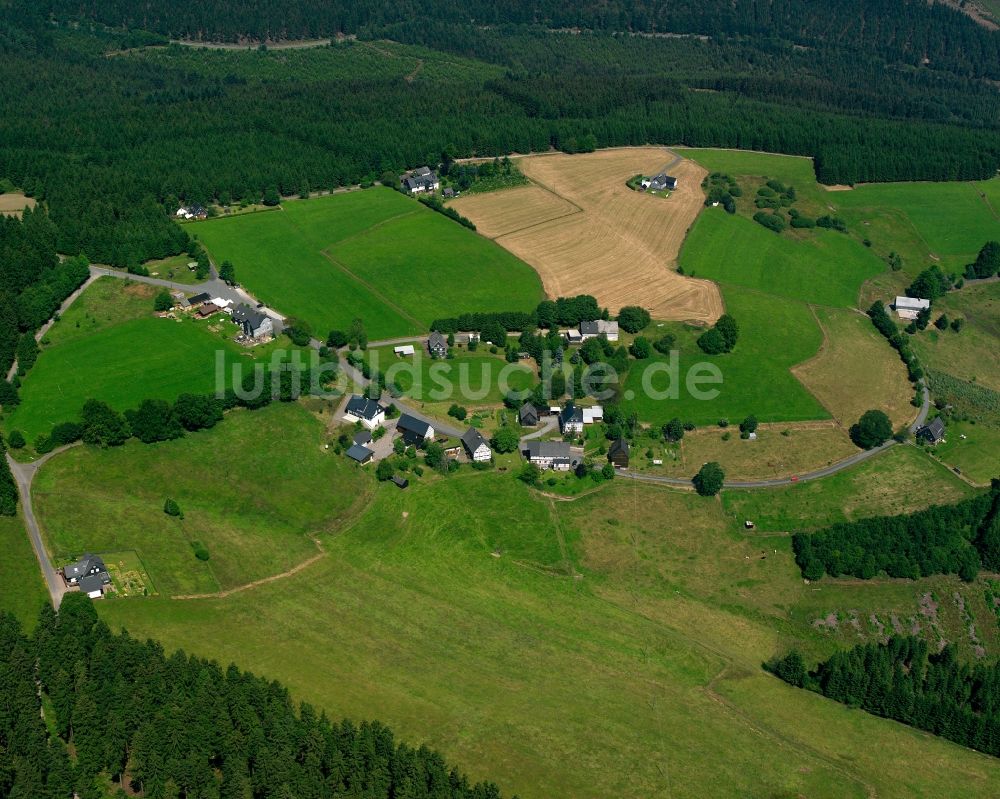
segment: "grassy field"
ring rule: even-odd
[[[472,311],[532,309],[541,297],[541,283],[530,267],[496,245],[393,190],[378,188],[285,203],[280,210],[207,221],[189,226],[217,261],[230,260],[235,265],[238,279],[259,298],[281,312],[308,320],[321,335],[334,328],[346,329],[354,318],[362,318],[371,339],[423,333],[434,318]]]
[[[643,388],[643,372],[648,363],[665,362],[661,356],[632,365],[625,382],[627,407],[635,409],[642,421],[660,424],[675,416],[699,425],[715,424],[722,417],[736,423],[751,412],[762,422],[797,421],[829,418],[829,414],[791,373],[791,367],[814,356],[822,343],[822,333],[807,305],[779,297],[732,287],[724,287],[723,294],[728,312],[735,316],[740,326],[740,339],[733,353],[717,356],[706,356],[694,343],[701,330],[680,325],[666,325],[650,328],[650,336],[657,337],[669,331],[675,333],[680,351],[680,376],[682,385],[679,399],[654,400]],[[714,363],[722,371],[723,383],[703,387],[719,389],[719,396],[710,400],[695,399],[683,385],[688,368],[699,362]],[[650,380],[654,389],[665,390],[671,379],[660,373]]]
[[[26,531],[20,517],[0,517],[0,543],[4,556],[0,561],[0,609],[13,614],[29,629],[33,629],[40,607],[48,601],[48,594]]]
[[[253,359],[268,361],[279,342],[245,351],[231,340],[237,328],[222,315],[202,321],[183,314],[179,320],[155,317],[148,287],[138,287],[114,278],[105,278],[92,285],[47,334],[38,361],[24,379],[21,390],[21,403],[4,420],[5,430],[20,430],[30,442],[59,422],[76,419],[85,400],[92,398],[102,399],[121,411],[136,406],[147,397],[171,400],[183,392],[210,392],[216,389],[216,360],[220,352],[227,365],[247,364]]]
[[[232,411],[217,428],[150,446],[133,441],[114,451],[79,446],[57,457],[39,472],[33,490],[36,510],[54,560],[63,564],[87,550],[100,552],[135,549],[159,593],[168,595],[221,591],[284,571],[317,553],[312,537],[341,524],[366,490],[364,477],[346,460],[322,448],[323,425],[298,405],[274,405],[258,412]],[[162,510],[167,496],[176,500],[184,513],[184,519],[169,517]],[[199,542],[209,549],[210,561],[197,560],[191,542]]]
[[[806,240],[797,240],[771,232],[755,222],[742,216],[726,214],[721,208],[707,208],[698,218],[682,248],[679,262],[685,273],[716,280],[726,285],[740,286],[821,305],[840,307],[855,307],[862,283],[886,269],[879,258],[854,239],[841,233],[818,230]]]
[[[844,428],[849,428],[868,409],[884,410],[897,428],[911,421],[918,410],[909,403],[914,393],[905,368],[897,354],[876,330],[867,317],[848,310],[816,308],[816,316],[823,329],[824,341],[819,354],[813,359],[794,368],[793,372]]]
[[[946,441],[934,447],[934,453],[950,466],[958,467],[967,478],[981,485],[987,485],[992,478],[1000,477],[1000,425],[981,422],[975,424],[962,421],[953,421],[948,424]]]
[[[428,741],[477,777],[486,776],[524,797],[643,797],[653,795],[703,795],[708,772],[719,795],[786,796],[980,796],[1000,791],[1000,773],[995,760],[789,687],[760,672],[760,661],[796,642],[812,655],[830,652],[836,641],[813,622],[847,599],[840,587],[822,582],[822,598],[797,577],[786,540],[743,536],[716,501],[619,480],[573,502],[552,502],[527,490],[507,474],[465,472],[432,485],[420,483],[405,492],[379,485],[372,505],[354,526],[325,540],[328,556],[294,577],[222,599],[182,603],[159,598],[103,603],[99,612],[110,623],[225,662],[233,661],[288,684],[297,699],[312,701],[333,715],[383,719],[408,741]],[[856,612],[896,613],[903,619],[918,613],[915,583],[905,589],[873,583]],[[992,652],[996,646],[995,625],[982,627]],[[472,495],[477,512],[462,512]]]

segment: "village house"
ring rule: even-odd
[[[577,408],[573,402],[568,402],[564,409],[560,412],[559,417],[560,430],[564,433],[583,433],[585,426],[603,420],[603,409],[600,405],[587,408]]]
[[[627,469],[629,465],[629,446],[627,441],[622,438],[618,438],[610,445],[607,456],[609,462],[613,464],[616,468]]]
[[[619,337],[619,327],[617,321],[597,320],[591,321],[581,321],[579,327],[580,339],[584,341],[588,339],[597,337],[603,333],[606,337],[608,341],[618,341]]]
[[[411,194],[428,193],[436,191],[440,187],[440,182],[436,173],[427,166],[424,166],[400,175],[401,186],[407,193]]]
[[[931,307],[931,301],[926,299],[913,298],[904,296],[897,296],[894,303],[894,307],[900,319],[911,320],[917,319],[920,311]]]
[[[385,409],[376,401],[360,395],[353,395],[346,406],[344,418],[351,422],[359,422],[370,430],[373,430],[384,423],[385,417]]]
[[[111,578],[102,559],[98,556],[85,554],[80,560],[63,568],[62,572],[64,580],[68,585],[76,586],[92,599],[103,597],[105,586],[111,584]]]
[[[435,331],[428,336],[427,346],[430,356],[437,358],[443,358],[447,356],[448,346],[446,337],[440,333]]]
[[[196,308],[207,302],[209,302],[211,298],[208,293],[201,293],[194,295],[188,299],[188,303],[191,308]]]
[[[551,469],[559,471],[568,471],[571,465],[570,444],[563,442],[535,441],[528,441],[526,452],[528,461],[542,469]]]
[[[655,191],[674,190],[677,186],[677,178],[661,173],[650,179],[647,187],[649,191]]]
[[[374,455],[373,451],[362,444],[354,443],[346,452],[347,457],[362,465],[369,463],[372,459]]]
[[[206,318],[222,311],[223,309],[209,301],[210,302],[203,302],[198,308],[196,312],[198,317],[202,318]]]
[[[401,435],[405,443],[409,445],[418,445],[429,439],[433,438],[434,432],[433,427],[428,423],[409,414],[402,414],[396,424],[396,429]]]
[[[931,445],[935,445],[943,441],[946,433],[946,426],[943,419],[940,416],[935,418],[927,424],[920,427],[916,433],[917,439]]]
[[[525,402],[519,410],[519,422],[521,426],[528,427],[538,426],[539,420],[539,411],[531,402]]]
[[[178,208],[175,214],[177,218],[188,220],[201,220],[207,218],[207,211],[203,206],[197,205],[183,206]]]
[[[232,320],[241,327],[243,335],[249,339],[258,340],[273,336],[273,323],[270,317],[246,304],[239,304],[232,312]]]
[[[469,427],[469,429],[461,436],[461,440],[471,460],[475,462],[486,462],[490,460],[492,456],[492,452],[489,446],[479,430],[473,427]]]

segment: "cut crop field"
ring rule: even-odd
[[[529,266],[491,242],[397,192],[382,187],[284,203],[279,210],[206,221],[189,226],[206,246],[216,263],[226,260],[233,262],[239,280],[259,298],[283,314],[299,317],[311,323],[320,337],[332,329],[347,329],[354,318],[361,318],[371,339],[410,335],[426,331],[434,318],[478,311],[532,310],[541,297],[540,281]]]
[[[133,441],[118,449],[75,447],[47,462],[35,479],[33,494],[36,511],[54,561],[60,565],[86,552],[136,551],[160,595],[217,592],[285,571],[317,553],[314,537],[343,523],[366,492],[364,477],[349,461],[322,447],[324,426],[298,404],[275,404],[258,411],[231,411],[217,427],[151,446]],[[171,518],[162,511],[167,496],[176,500],[184,514],[184,519]],[[195,557],[194,541],[209,549],[210,559],[204,562]]]
[[[36,200],[19,193],[0,193],[0,215],[21,217],[25,207],[34,208],[36,205]]]
[[[689,326],[673,325],[651,328],[650,335],[654,338],[668,332],[675,333],[680,354],[680,396],[676,399],[657,399],[643,387],[643,376],[651,363],[666,364],[666,357],[659,356],[632,365],[625,381],[625,406],[636,411],[641,421],[660,425],[675,416],[698,425],[713,425],[722,417],[735,423],[751,413],[763,422],[801,421],[831,418],[830,414],[790,371],[792,367],[815,356],[822,344],[822,333],[809,308],[803,303],[745,289],[727,286],[722,289],[728,311],[736,318],[740,327],[740,339],[733,353],[714,356],[704,354],[694,341],[702,331]],[[711,399],[697,399],[687,389],[685,383],[688,370],[699,363],[715,364],[722,373],[722,383],[702,385],[702,389],[718,389],[719,395]],[[672,383],[668,374],[656,373],[648,380],[653,389],[664,392]]]
[[[91,285],[52,328],[35,365],[22,382],[20,404],[3,420],[6,431],[20,430],[30,442],[59,422],[75,420],[86,399],[101,399],[120,411],[137,406],[143,399],[173,399],[184,392],[209,393],[216,389],[217,377],[229,378],[233,364],[243,364],[247,370],[253,359],[268,360],[276,344],[245,350],[231,341],[237,328],[224,316],[199,321],[186,315],[179,319],[159,318],[152,313],[151,291],[114,278],[106,278]],[[219,353],[227,367],[224,374],[216,376]]]
[[[690,161],[680,161],[669,169],[679,180],[678,188],[666,200],[630,190],[625,184],[635,173],[656,174],[673,161],[673,155],[661,147],[615,149],[580,155],[550,154],[519,159],[518,166],[535,186],[459,199],[450,204],[503,246],[536,268],[550,297],[589,293],[614,312],[623,305],[642,305],[657,319],[712,322],[723,312],[721,298],[713,283],[681,276],[674,269],[682,241],[705,200],[699,186],[705,171]]]
[[[328,555],[293,577],[221,599],[186,602],[155,598],[100,603],[98,612],[112,625],[224,663],[232,661],[288,685],[295,699],[309,701],[333,716],[383,719],[408,743],[428,742],[473,776],[499,780],[506,793],[530,797],[637,797],[705,794],[705,774],[711,772],[717,795],[838,797],[983,796],[1000,791],[1000,769],[992,758],[789,687],[760,671],[761,661],[794,644],[815,657],[831,652],[835,642],[812,624],[816,616],[849,600],[831,581],[804,586],[792,561],[787,538],[742,535],[716,501],[621,480],[572,502],[550,503],[506,474],[463,471],[449,478],[414,485],[404,493],[382,484],[358,523],[324,539]],[[932,583],[906,583],[906,590],[873,582],[854,609],[864,615],[870,607],[905,617],[918,613],[915,592]],[[994,628],[983,622],[988,651],[996,650]],[[469,496],[476,497],[476,513],[468,513]],[[273,481],[260,474],[261,491]]]
[[[868,318],[853,311],[825,308],[818,308],[815,313],[824,333],[823,345],[816,357],[793,368],[793,373],[846,430],[866,411],[874,408],[886,412],[896,429],[915,418],[917,410],[910,404],[914,391],[908,379],[906,369],[898,355],[875,329]]]

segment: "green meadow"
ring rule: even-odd
[[[149,446],[134,440],[115,450],[78,446],[59,456],[39,473],[33,487],[35,509],[55,563],[66,563],[87,551],[104,553],[135,549],[159,594],[217,593],[288,569],[318,552],[313,537],[340,524],[367,490],[364,479],[351,462],[323,448],[324,425],[298,404],[275,404],[258,411],[233,411],[215,428]],[[163,505],[168,496],[178,502],[184,516],[181,520],[164,514]],[[205,562],[194,557],[194,542],[207,548],[211,557]]]
[[[433,319],[465,312],[501,310],[531,310],[541,297],[541,282],[534,271],[506,250],[397,192],[382,187],[284,203],[279,210],[206,221],[190,226],[218,263],[228,259],[235,265],[238,279],[259,298],[282,313],[303,318],[322,336],[331,329],[346,329],[354,318],[361,318],[371,339],[410,335],[426,331]]]
[[[108,623],[200,656],[231,662],[286,683],[295,696],[335,716],[382,719],[408,742],[429,742],[475,777],[497,779],[510,794],[546,797],[704,795],[706,772],[720,795],[843,797],[937,795],[975,797],[1000,791],[1000,769],[986,756],[792,688],[761,672],[760,661],[795,644],[813,658],[829,654],[840,640],[812,624],[832,612],[917,617],[920,592],[979,591],[948,580],[890,583],[874,581],[862,591],[830,580],[806,587],[793,564],[787,537],[745,535],[719,502],[619,479],[571,502],[553,502],[501,472],[476,473],[466,468],[449,477],[424,476],[405,491],[371,483],[370,504],[357,516],[352,506],[333,526],[318,518],[309,528],[320,535],[326,554],[296,574],[225,597],[185,602],[162,596],[103,602],[97,608]],[[269,507],[291,507],[269,469],[248,469],[238,477],[240,497],[263,505],[251,541],[215,542],[211,564],[226,545],[269,558],[256,542],[283,548],[289,539],[274,532],[282,521]],[[185,512],[193,518],[230,496],[206,478],[185,480]],[[95,484],[139,465],[128,447],[96,454]],[[314,498],[357,494],[356,472],[347,470],[322,487],[308,481],[300,490]],[[989,652],[996,652],[998,633],[982,603],[969,604]],[[153,486],[189,463],[176,449],[163,450]],[[228,418],[208,449],[227,448],[226,436],[243,436]],[[69,474],[58,471],[63,454],[51,464],[48,503]],[[310,470],[324,454],[307,454],[316,442],[295,439]],[[114,542],[146,541],[137,523]],[[845,489],[826,505],[858,498]],[[80,538],[106,536],[92,525]],[[883,507],[895,507],[896,496],[886,496]]]
[[[268,361],[278,343],[246,350],[231,341],[237,328],[223,315],[201,321],[184,315],[178,320],[156,317],[152,310],[152,292],[109,276],[92,285],[53,327],[45,340],[37,362],[23,380],[20,392],[21,402],[3,420],[6,431],[20,430],[30,443],[57,423],[75,420],[86,399],[101,399],[120,411],[137,406],[143,399],[173,399],[185,392],[209,393],[216,389],[216,364],[220,354],[229,379],[234,365],[248,369],[252,360]]]
[[[694,342],[704,329],[666,323],[646,331],[654,339],[668,332],[675,334],[680,355],[680,386],[678,399],[655,399],[643,388],[643,376],[652,363],[654,370],[662,369],[668,360],[657,353],[654,358],[632,364],[624,384],[625,406],[638,412],[640,420],[659,425],[674,417],[700,425],[716,424],[721,417],[737,423],[748,414],[755,414],[761,422],[830,419],[830,414],[790,371],[791,367],[815,355],[822,342],[822,332],[806,304],[775,296],[724,285],[723,294],[727,309],[740,324],[740,338],[733,353],[709,357]],[[685,383],[690,368],[699,363],[714,364],[721,373],[721,383],[703,383],[702,390],[717,390],[719,395],[711,399],[697,399],[687,389]],[[654,372],[648,381],[655,390],[664,391],[672,384],[668,374]]]
[[[0,609],[13,614],[28,630],[33,628],[42,604],[48,602],[48,593],[40,572],[39,566],[21,518],[0,517],[0,545],[4,554],[0,561]]]

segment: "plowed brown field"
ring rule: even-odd
[[[724,312],[721,294],[713,282],[681,276],[674,270],[681,245],[704,200],[700,185],[706,170],[691,161],[677,160],[663,147],[613,149],[580,155],[550,154],[520,158],[518,164],[533,186],[459,198],[451,206],[475,222],[477,228],[538,270],[548,295],[555,297],[589,292],[613,312],[625,305],[645,306],[656,319],[713,322]],[[668,172],[678,178],[678,187],[668,199],[631,191],[625,184],[633,174],[655,174],[670,164]]]

